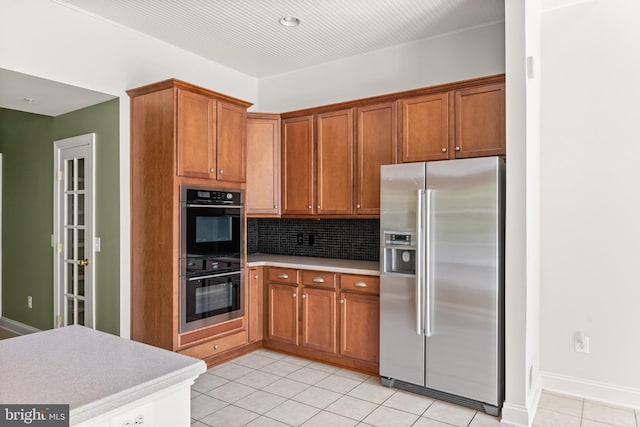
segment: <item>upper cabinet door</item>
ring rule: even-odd
[[[397,163],[397,111],[395,102],[389,102],[358,108],[357,157],[356,186],[356,214],[380,215],[380,165]]]
[[[488,85],[456,91],[455,96],[456,131],[455,136],[455,154],[456,158],[501,155],[505,155],[505,84]]]
[[[449,159],[449,93],[444,93],[417,97],[402,100],[402,162],[413,162]]]
[[[246,178],[246,168],[245,164],[246,158],[246,109],[241,107],[223,102],[218,102],[217,109],[217,180],[237,182],[245,182]]]
[[[325,113],[317,115],[317,204],[316,208],[318,214],[353,214],[354,178],[353,108],[334,112]]]
[[[202,178],[216,178],[216,155],[214,134],[215,130],[215,100],[207,96],[185,90],[178,89],[177,124],[177,172],[179,176]]]
[[[282,120],[282,214],[305,215],[315,213],[314,196],[314,174],[313,116],[312,115]]]
[[[247,215],[278,215],[280,210],[280,115],[254,114],[249,113],[247,119],[247,173],[245,206]]]

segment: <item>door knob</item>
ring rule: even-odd
[[[85,259],[77,261],[77,264],[82,267],[85,267],[89,265],[89,260],[85,258]]]

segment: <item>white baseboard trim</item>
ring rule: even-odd
[[[589,380],[547,372],[541,372],[542,384],[542,388],[547,391],[613,405],[640,408],[640,389],[633,388]]]
[[[539,381],[535,381],[528,399],[527,406],[518,405],[507,402],[504,403],[501,416],[501,424],[506,426],[523,427],[528,427],[532,426],[538,406],[542,391]]]
[[[25,335],[42,331],[36,328],[8,318],[4,317],[0,317],[0,327],[2,327],[20,335]]]

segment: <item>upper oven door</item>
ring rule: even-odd
[[[243,243],[243,233],[242,206],[228,206],[208,205],[183,202],[182,233],[183,257],[187,255],[205,255],[214,257],[238,259],[242,267],[241,258]]]

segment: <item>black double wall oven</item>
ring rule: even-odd
[[[183,333],[243,316],[244,312],[243,296],[244,292],[244,199],[242,190],[225,190],[193,187],[182,185],[180,189],[181,224],[180,283],[180,332]]]

